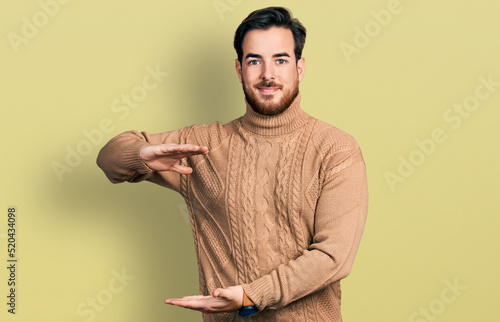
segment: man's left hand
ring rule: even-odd
[[[205,296],[201,295],[191,296],[186,296],[182,298],[165,299],[165,303],[203,312],[204,313],[234,312],[241,308],[243,300],[243,289],[241,285],[236,286],[232,286],[225,288],[217,288],[211,295]]]

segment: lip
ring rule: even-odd
[[[262,87],[258,88],[259,91],[263,93],[273,93],[279,90],[279,88],[275,87]]]

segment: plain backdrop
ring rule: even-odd
[[[7,313],[8,269],[0,268],[0,320],[68,322],[201,321],[201,314],[163,304],[163,299],[198,293],[198,275],[191,230],[182,197],[171,191],[149,183],[112,185],[95,163],[98,151],[111,137],[130,129],[155,133],[216,121],[227,122],[245,113],[244,98],[234,68],[233,34],[239,23],[253,10],[272,4],[267,1],[222,0],[174,1],[82,1],[31,0],[2,2],[0,6],[0,46],[1,166],[0,267],[7,267],[7,207],[17,207],[17,306],[15,315]],[[367,224],[351,275],[342,282],[342,312],[346,322],[441,322],[498,321],[498,254],[500,219],[495,203],[499,190],[500,52],[500,3],[493,1],[376,0],[367,2],[339,1],[273,1],[290,8],[309,30],[305,47],[306,73],[300,86],[304,111],[344,130],[359,140],[367,166],[370,202]]]

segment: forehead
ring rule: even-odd
[[[294,57],[294,41],[292,31],[286,28],[273,27],[265,30],[260,29],[248,31],[244,38],[242,47],[244,56],[249,53],[255,54],[266,55],[266,54],[271,55],[278,53],[288,53],[290,57]]]

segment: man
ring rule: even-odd
[[[349,274],[361,238],[367,211],[367,191],[364,161],[358,145],[352,137],[334,127],[309,116],[300,107],[301,96],[298,86],[304,75],[306,61],[301,57],[306,35],[306,29],[283,8],[271,7],[252,12],[237,29],[233,43],[237,52],[236,70],[246,98],[246,112],[242,117],[223,125],[219,122],[201,126],[194,126],[159,134],[131,131],[123,133],[109,141],[98,156],[98,163],[112,183],[147,180],[177,191],[184,197],[189,210],[199,267],[200,294],[179,299],[166,299],[165,303],[202,311],[204,321],[240,321],[240,316],[253,315],[251,321],[341,321],[340,304],[340,280]]]

